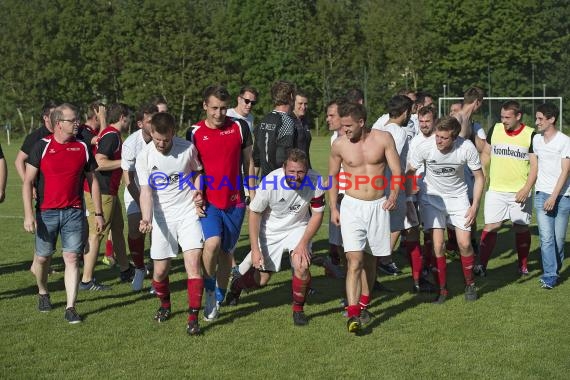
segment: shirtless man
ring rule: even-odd
[[[372,317],[366,309],[369,302],[372,288],[376,274],[376,256],[385,256],[390,254],[390,225],[389,210],[395,210],[400,184],[394,186],[385,183],[383,175],[387,164],[392,172],[393,178],[401,178],[401,167],[393,138],[388,132],[365,129],[366,117],[366,110],[363,105],[351,103],[340,104],[338,109],[342,127],[346,134],[333,142],[329,163],[329,174],[333,179],[333,185],[329,191],[329,201],[331,208],[331,219],[334,224],[340,225],[347,259],[346,291],[347,295],[347,328],[349,332],[357,333],[363,323],[367,323]],[[336,207],[339,187],[344,187],[346,191],[339,213]],[[385,197],[385,186],[393,187],[389,199]],[[343,176],[338,177],[342,165],[344,172]],[[364,252],[368,241],[369,251]]]

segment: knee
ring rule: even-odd
[[[362,260],[356,260],[358,259],[348,257],[347,264],[347,270],[355,272],[357,271],[361,271],[363,268],[363,264]]]
[[[40,265],[47,265],[47,264],[49,261],[49,256],[40,256],[36,255],[35,260],[36,263]]]

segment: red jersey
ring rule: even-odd
[[[242,150],[252,145],[251,133],[246,123],[235,122],[227,116],[223,127],[213,129],[206,126],[205,120],[199,122],[193,126],[192,141],[197,149],[204,168],[205,198],[218,209],[226,209],[244,203],[243,188],[243,181],[241,177]]]
[[[94,154],[102,154],[106,156],[111,160],[121,160],[122,139],[120,133],[116,128],[109,126],[100,133],[93,151]],[[101,194],[117,196],[122,176],[122,169],[120,168],[110,171],[99,171],[95,172],[100,186]],[[88,187],[85,183],[84,190],[90,192]]]
[[[39,175],[37,179],[37,206],[40,210],[74,208],[83,208],[83,200],[82,184],[84,179],[84,173],[93,171],[98,166],[87,144],[80,140],[75,139],[63,144],[58,143],[51,135],[39,141],[33,148],[26,162],[39,169]]]

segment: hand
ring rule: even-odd
[[[33,234],[34,233],[35,233],[37,226],[36,222],[35,217],[31,216],[26,216],[24,219],[24,227],[25,231]]]
[[[101,215],[99,215],[95,217],[96,229],[97,232],[99,233],[103,231],[105,223],[105,220],[103,216]]]
[[[311,253],[308,248],[308,245],[300,242],[290,254],[293,266],[297,270],[306,270],[309,268],[311,261]]]
[[[473,206],[471,206],[467,211],[465,215],[464,216],[466,220],[464,227],[467,227],[472,226],[476,219],[477,213],[477,208]]]
[[[260,250],[254,249],[252,249],[252,254],[251,259],[252,257],[252,263],[253,267],[261,271],[265,271],[264,259],[262,254]]]
[[[144,234],[149,233],[151,232],[152,228],[152,224],[150,221],[142,220],[141,220],[139,224],[139,231]]]
[[[388,197],[384,203],[383,202],[382,208],[387,211],[391,211],[396,209],[397,205],[397,198],[389,197]]]
[[[98,109],[94,110],[96,111],[98,121],[100,122],[105,119],[106,111],[106,106],[102,104],[100,105],[99,105]],[[102,130],[107,126],[101,126],[101,130]]]
[[[35,186],[32,189],[32,197],[33,199],[37,199],[37,190]]]
[[[523,188],[516,193],[515,200],[516,202],[521,204],[525,203],[529,195],[529,191],[524,188]]]
[[[337,208],[335,207],[331,209],[331,221],[334,225],[339,226],[340,226],[340,214]]]
[[[544,211],[549,212],[553,210],[557,199],[551,195],[544,203],[543,207]]]

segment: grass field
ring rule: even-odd
[[[394,291],[376,294],[370,310],[376,317],[361,337],[347,333],[339,302],[344,292],[344,281],[325,278],[322,267],[313,267],[313,286],[318,292],[309,298],[305,309],[311,323],[302,329],[292,324],[290,302],[290,270],[276,274],[267,288],[243,295],[238,308],[223,307],[220,319],[212,323],[202,322],[203,337],[186,336],[186,285],[182,261],[175,259],[171,277],[173,318],[160,326],[152,319],[159,302],[146,292],[132,293],[129,284],[118,284],[118,270],[98,265],[96,277],[114,288],[111,292],[79,292],[77,309],[86,319],[81,325],[68,325],[63,318],[65,299],[62,273],[50,275],[49,284],[54,309],[49,313],[38,313],[35,280],[28,270],[32,259],[33,238],[24,232],[20,181],[12,163],[21,142],[13,142],[10,147],[1,141],[10,168],[6,202],[0,205],[0,342],[0,378],[83,378],[87,379],[116,378],[212,378],[409,378],[566,379],[570,368],[570,289],[568,261],[562,270],[562,285],[548,292],[539,287],[540,259],[536,226],[534,226],[530,260],[530,275],[521,280],[517,274],[514,238],[508,228],[501,229],[497,248],[489,266],[488,277],[477,282],[481,299],[468,305],[463,298],[463,280],[458,261],[448,263],[450,298],[444,305],[430,305],[431,296],[411,294],[410,268],[404,255],[396,253],[394,258],[405,274],[395,277],[380,276],[380,282]],[[326,174],[329,137],[314,137],[311,155],[316,169]],[[314,241],[315,253],[321,255],[326,253],[328,229],[325,223]],[[239,244],[238,259],[249,251],[245,225]],[[61,254],[54,257],[56,268],[63,269]]]

